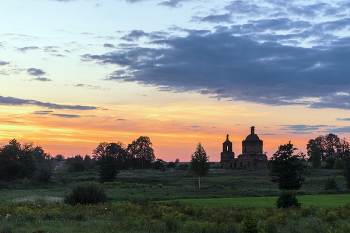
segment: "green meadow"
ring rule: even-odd
[[[262,208],[271,207],[276,208],[276,203],[277,197],[239,197],[235,198],[222,198],[200,199],[183,199],[179,200],[180,203],[185,204],[190,204],[196,206],[223,207],[247,207]],[[318,195],[302,195],[297,197],[302,206],[306,207],[313,206],[322,208],[326,209],[334,207],[343,206],[350,203],[350,194],[335,194],[331,195],[327,194],[320,194]]]
[[[85,206],[70,206],[63,203],[64,197],[70,193],[75,185],[88,182],[98,183],[98,174],[96,170],[92,170],[84,172],[69,172],[65,170],[55,172],[49,184],[37,184],[17,180],[7,183],[1,183],[0,198],[0,232],[192,232],[204,233],[217,232],[292,232],[350,232],[350,193],[346,186],[345,181],[339,170],[329,169],[313,169],[309,166],[307,175],[300,190],[295,191],[298,199],[301,204],[301,208],[277,209],[275,203],[280,191],[275,183],[270,182],[267,170],[227,170],[219,169],[217,163],[213,163],[208,175],[202,178],[202,189],[198,190],[197,177],[192,177],[187,171],[172,169],[168,169],[163,172],[155,169],[121,171],[117,176],[116,181],[100,184],[107,192],[108,199],[105,204]],[[325,183],[330,177],[334,177],[338,187],[330,190],[325,190]]]

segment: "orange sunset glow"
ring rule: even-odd
[[[5,146],[13,137],[23,144],[30,143],[40,146],[52,156],[59,154],[69,157],[77,155],[90,155],[100,142],[123,142],[125,147],[140,136],[148,136],[153,144],[156,157],[167,161],[188,161],[200,141],[212,161],[219,161],[223,143],[229,133],[235,155],[241,154],[243,140],[250,134],[250,127],[255,126],[256,133],[264,143],[263,149],[270,158],[281,144],[291,142],[305,154],[307,141],[321,135],[334,133],[340,138],[349,138],[350,128],[349,54],[347,12],[339,1],[321,4],[324,8],[337,9],[338,14],[327,14],[325,9],[309,7],[316,1],[288,6],[274,1],[205,1],[148,1],[144,0],[96,1],[62,1],[58,0],[26,1],[15,0],[4,3],[0,13],[3,22],[11,22],[0,27],[0,77],[2,81],[0,88],[0,143]],[[310,10],[295,11],[304,7]]]

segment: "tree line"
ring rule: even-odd
[[[18,179],[29,178],[27,179],[33,178],[41,182],[46,182],[50,179],[51,175],[52,167],[52,163],[51,156],[43,151],[41,146],[34,146],[32,143],[20,145],[22,144],[15,139],[10,140],[8,145],[4,145],[4,146],[0,148],[0,180],[4,180],[9,181]]]
[[[316,152],[317,150],[320,155],[320,159],[321,161],[325,161],[330,158],[339,159],[343,159],[347,156],[349,156],[349,153],[350,145],[346,140],[346,138],[344,138],[340,139],[337,135],[330,133],[324,136],[323,135],[319,136],[314,139],[310,139],[307,144],[307,151],[308,155],[312,160],[312,154]]]

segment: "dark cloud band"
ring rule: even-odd
[[[31,105],[49,108],[50,109],[59,109],[78,110],[93,110],[98,108],[94,106],[70,105],[65,105],[50,103],[37,101],[33,100],[21,99],[13,97],[6,97],[0,96],[0,104],[3,105],[13,105],[17,106],[24,105]]]

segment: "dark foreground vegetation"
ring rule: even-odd
[[[330,232],[350,232],[349,220],[350,216],[350,205],[326,210],[316,207],[307,207],[283,209],[269,208],[259,209],[239,207],[222,208],[204,207],[194,207],[190,205],[182,205],[176,202],[156,204],[133,204],[129,202],[119,203],[120,204],[88,205],[71,206],[62,204],[46,204],[42,203],[5,206],[0,207],[0,214],[3,220],[0,224],[1,232],[168,232],[211,233],[240,232],[247,233],[270,232],[313,232],[317,233]]]
[[[151,141],[146,137],[141,137],[125,147],[122,143],[100,143],[91,156],[77,156],[65,159],[62,155],[52,157],[40,147],[29,144],[22,145],[14,139],[0,149],[0,232],[211,232],[350,232],[350,206],[344,202],[340,204],[333,204],[338,197],[346,198],[349,193],[350,172],[349,147],[344,138],[343,144],[337,144],[337,137],[329,135],[309,141],[308,148],[309,157],[297,151],[290,142],[280,146],[269,162],[269,170],[228,170],[220,169],[220,163],[209,163],[204,149],[200,143],[192,155],[190,164],[177,161],[167,163],[154,157]],[[240,202],[230,202],[234,198],[239,198]],[[298,197],[312,197],[312,201],[306,199]],[[332,194],[331,198],[320,194]],[[216,205],[212,200],[220,200]]]

